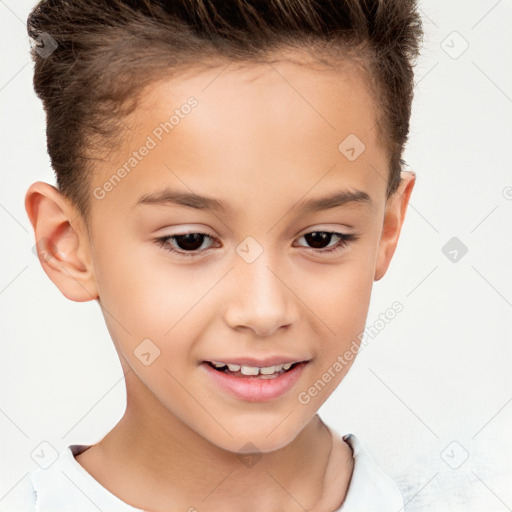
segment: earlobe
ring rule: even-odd
[[[25,208],[34,230],[38,258],[45,272],[53,282],[68,299],[80,302],[92,300],[98,297],[89,250],[89,240],[84,224],[74,208],[58,189],[51,185],[43,182],[36,182],[31,185],[27,191],[25,198]]]
[[[387,201],[386,209],[380,242],[379,243],[374,279],[376,281],[380,280],[385,274],[390,264],[392,258],[396,249],[399,237],[404,220],[411,193],[415,183],[415,173],[403,171],[401,175],[402,180],[398,189]]]

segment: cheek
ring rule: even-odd
[[[359,261],[359,264],[346,265],[342,271],[340,267],[330,279],[319,283],[321,290],[317,295],[314,311],[316,316],[321,319],[321,332],[317,333],[317,346],[315,355],[316,363],[311,367],[303,387],[298,390],[297,399],[299,407],[312,414],[323,404],[344,378],[349,371],[357,355],[365,325],[369,304],[373,279],[370,266]]]
[[[193,270],[185,271],[164,258],[154,258],[160,249],[149,242],[139,242],[129,245],[105,244],[94,263],[100,297],[102,303],[112,315],[123,319],[129,331],[148,329],[154,334],[159,333],[160,336],[174,325],[196,301],[200,291],[191,278]]]
[[[310,285],[302,285],[302,294],[308,297],[303,301],[307,304],[311,304],[313,309],[319,316],[336,334],[341,336],[355,328],[361,328],[365,321],[372,291],[374,268],[374,260],[373,256],[363,255],[356,252],[340,264],[328,266],[316,271],[310,278]]]
[[[315,376],[319,379],[322,373],[330,369],[334,376],[327,387],[334,389],[349,369],[355,359],[365,325],[370,302],[374,271],[374,253],[375,247],[356,250],[340,266],[333,266],[324,270],[323,275],[317,275],[315,291],[304,302],[312,304],[314,313],[320,320],[319,344],[321,348],[317,352],[318,364],[315,370]],[[341,356],[343,369],[338,366],[332,367]],[[347,357],[342,356],[347,353]]]
[[[111,244],[103,249],[95,264],[100,296],[108,329],[113,339],[126,358],[133,361],[133,352],[143,340],[150,339],[159,350],[159,362],[169,368],[183,366],[183,358],[193,359],[194,355],[191,341],[197,338],[202,327],[201,320],[206,314],[205,307],[209,307],[208,291],[218,278],[210,272],[200,271],[192,266],[178,265],[163,257],[155,257],[155,249],[144,247],[137,249]]]

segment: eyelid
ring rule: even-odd
[[[206,235],[214,237],[217,235],[210,233],[210,228],[201,224],[193,224],[189,225],[185,224],[178,224],[176,225],[167,225],[164,227],[155,231],[153,234],[155,236],[175,236],[188,234],[193,233],[208,234]],[[176,231],[170,233],[168,232],[172,229]]]
[[[309,233],[314,232],[334,232],[346,234],[348,235],[355,228],[347,224],[314,224],[301,230],[297,236],[302,236]]]

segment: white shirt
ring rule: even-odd
[[[30,473],[12,492],[9,502],[13,512],[144,512],[129,505],[106,489],[85,470],[74,457],[86,449],[88,445],[70,445],[48,469],[38,468]],[[403,507],[402,495],[393,480],[378,467],[370,454],[353,434],[348,434],[342,437],[352,447],[354,460],[353,473],[345,499],[340,508],[332,512],[399,512]],[[0,509],[5,510],[2,501]]]

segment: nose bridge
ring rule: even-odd
[[[279,265],[276,254],[249,236],[236,249],[237,254],[234,261],[234,270],[230,273],[232,284],[225,308],[225,321],[233,328],[250,328],[259,335],[268,335],[283,326],[289,325],[295,321],[293,295],[285,285],[286,280],[279,275]]]

